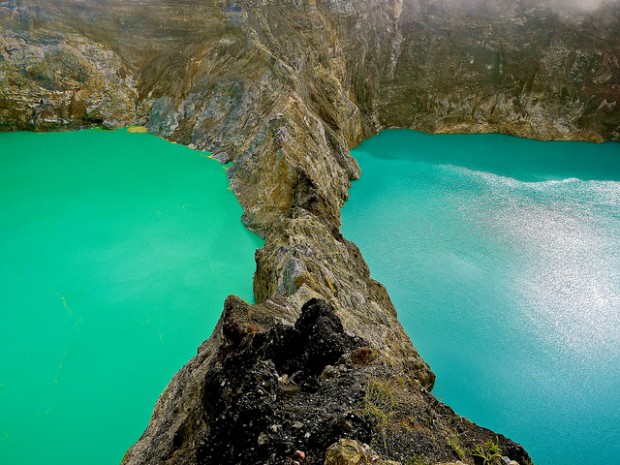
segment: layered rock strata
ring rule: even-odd
[[[152,133],[211,152],[221,161],[233,161],[229,174],[233,189],[244,208],[243,221],[267,241],[256,255],[255,306],[230,297],[214,333],[170,383],[158,401],[146,432],[125,456],[124,464],[285,463],[481,463],[496,445],[505,456],[527,464],[528,455],[518,444],[461,418],[429,393],[435,377],[404,333],[385,288],[371,278],[358,248],[339,234],[340,209],[348,194],[349,182],[361,174],[348,149],[385,127],[405,127],[436,132],[499,132],[543,139],[620,140],[620,7],[613,1],[591,11],[576,9],[563,13],[550,4],[520,0],[507,4],[490,1],[460,2],[453,0],[107,0],[92,2],[81,0],[0,2],[0,128],[40,130],[145,124]]]

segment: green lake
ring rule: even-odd
[[[620,462],[620,143],[541,142],[498,135],[428,135],[408,130],[387,130],[351,151],[363,169],[361,180],[353,183],[349,200],[342,210],[343,234],[361,248],[374,278],[385,284],[399,312],[399,318],[425,360],[438,376],[433,393],[461,414],[524,445],[538,465],[596,465]]]
[[[254,252],[263,242],[240,224],[242,210],[229,187],[224,167],[204,154],[147,134],[134,134],[124,130],[110,131],[90,130],[67,133],[0,133],[0,280],[3,300],[0,315],[0,463],[8,465],[109,465],[119,463],[127,448],[137,440],[147,424],[156,399],[177,370],[194,355],[199,344],[209,336],[230,293],[252,302],[252,279],[255,269]]]

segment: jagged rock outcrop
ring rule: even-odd
[[[527,463],[529,458],[521,446],[459,417],[448,407],[435,400],[412,372],[387,365],[376,345],[346,331],[333,306],[322,300],[310,298],[297,313],[290,300],[279,298],[253,307],[235,297],[230,297],[212,337],[201,346],[196,357],[177,374],[162,396],[156,407],[154,418],[141,441],[128,451],[123,463],[148,464],[158,463],[175,464],[286,464],[303,463],[307,465],[369,463],[394,463],[380,456],[389,456],[405,462],[410,458],[446,462],[463,459],[491,438],[506,455]]]
[[[312,462],[321,463],[329,449],[328,463],[340,463],[349,455],[369,460],[475,463],[475,449],[496,441],[506,456],[526,464],[530,459],[519,445],[459,417],[429,394],[435,377],[402,330],[387,292],[371,277],[358,249],[339,234],[340,209],[347,197],[349,182],[361,174],[348,149],[384,127],[406,127],[437,132],[495,131],[544,139],[620,140],[620,7],[613,0],[589,12],[576,7],[564,15],[551,3],[517,0],[513,2],[438,0],[66,0],[11,0],[0,2],[0,130],[40,130],[145,124],[151,132],[181,143],[212,151],[220,161],[233,161],[229,174],[233,189],[244,208],[243,221],[267,240],[257,257],[253,307],[231,297],[211,338],[200,347],[197,354],[173,379],[158,401],[146,432],[125,458],[124,464],[244,463],[280,463],[284,460]],[[316,327],[333,337],[335,352],[312,369],[307,337]],[[315,307],[325,309],[324,321],[303,333],[293,324]],[[233,425],[247,418],[253,425],[247,436]]]

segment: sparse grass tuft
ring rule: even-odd
[[[361,406],[363,415],[366,420],[374,424],[377,429],[382,435],[384,448],[387,450],[386,436],[386,431],[389,421],[394,414],[397,406],[397,400],[392,383],[376,379],[372,379],[368,384]]]
[[[464,460],[465,458],[465,453],[461,445],[458,435],[454,434],[453,434],[448,437],[447,443],[453,450],[457,455],[460,460]]]
[[[427,456],[423,454],[417,454],[410,458],[405,460],[404,465],[431,465],[431,462]]]
[[[394,413],[397,403],[393,388],[390,383],[379,380],[371,380],[368,384],[362,403],[363,414],[366,419],[375,423],[379,429],[385,428],[390,418]]]
[[[483,459],[483,465],[498,465],[502,463],[502,452],[499,446],[497,436],[495,442],[489,440],[482,444],[477,445],[472,454],[473,457],[477,457]]]

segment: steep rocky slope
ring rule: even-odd
[[[200,347],[197,355],[174,378],[158,402],[146,432],[125,458],[125,464],[256,463],[365,463],[395,460],[405,463],[481,463],[496,441],[505,455],[527,464],[527,452],[511,441],[460,418],[428,393],[435,378],[402,330],[385,289],[372,279],[358,249],[339,234],[339,211],[348,194],[349,182],[361,173],[347,149],[384,127],[409,127],[430,131],[495,131],[545,139],[620,140],[620,7],[614,1],[589,12],[576,9],[561,13],[553,6],[523,0],[512,2],[437,0],[101,0],[33,0],[0,2],[0,128],[41,130],[146,124],[150,131],[176,141],[212,151],[219,160],[234,162],[229,172],[232,186],[245,211],[243,221],[267,240],[257,254],[254,307],[231,297],[211,338]]]

